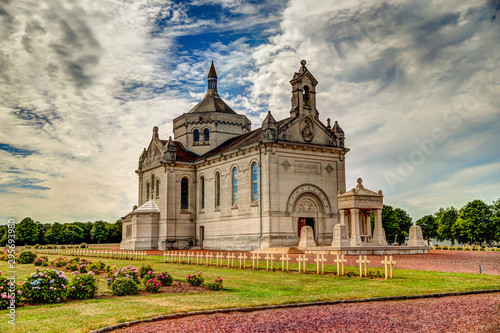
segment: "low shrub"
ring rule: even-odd
[[[26,249],[30,249],[33,248],[29,245],[25,245],[24,248]]]
[[[190,285],[195,286],[201,286],[204,281],[204,277],[202,272],[200,270],[200,272],[187,275],[186,278],[187,281]]]
[[[21,289],[23,297],[33,303],[44,303],[42,304],[64,302],[68,293],[67,285],[68,283],[68,279],[62,271],[47,269],[42,271],[37,268],[37,272],[31,273],[21,285]]]
[[[20,287],[16,286],[14,282],[9,281],[9,279],[5,277],[1,276],[2,272],[0,271],[0,310],[7,309],[13,302],[17,308],[21,303],[21,292]]]
[[[49,262],[48,259],[48,257],[44,256],[40,256],[42,257],[37,257],[34,261],[34,265],[37,266],[47,266]]]
[[[444,245],[440,248],[443,250],[448,250],[448,246]]]
[[[354,277],[359,276],[359,274],[352,271],[350,271],[346,273],[346,276],[350,277]]]
[[[80,248],[88,248],[88,244],[86,243],[81,243],[80,246]]]
[[[213,281],[207,283],[207,287],[211,290],[214,291],[218,291],[223,289],[223,282],[222,278],[218,277],[218,278],[213,280]]]
[[[39,243],[38,245],[37,243],[34,247],[34,249],[39,249],[40,247]]]
[[[384,273],[380,273],[380,271],[377,271],[376,273],[369,271],[367,275],[367,277],[371,279],[376,278],[384,278],[385,276],[385,274]]]
[[[103,270],[106,266],[103,262],[99,260],[100,261],[93,262],[88,266],[89,270],[95,272],[93,273],[97,273]]]
[[[61,245],[60,248],[61,249],[66,249],[66,246],[65,245]]]
[[[79,264],[74,262],[70,262],[65,266],[66,270],[74,272],[72,271],[78,271],[79,269]]]
[[[149,264],[142,263],[142,264],[139,269],[139,275],[142,280],[150,271],[153,271],[153,265]]]
[[[18,263],[23,264],[30,264],[34,263],[35,259],[37,258],[37,254],[31,251],[23,251],[19,256]]]
[[[162,287],[162,283],[159,281],[157,277],[145,281],[145,289],[150,293],[157,293],[160,289]]]
[[[131,265],[127,265],[129,266],[119,268],[118,270],[114,269],[109,272],[107,282],[108,286],[112,286],[114,282],[117,278],[131,278],[136,284],[140,284],[139,277],[139,270],[135,267]]]
[[[156,276],[161,283],[162,286],[172,286],[173,282],[173,278],[169,273],[164,271],[165,272],[157,273]]]
[[[16,259],[16,258],[15,254],[10,254],[10,258],[9,255],[9,249],[7,248],[5,248],[0,251],[0,260],[5,261]]]
[[[54,266],[58,267],[62,267],[66,266],[69,262],[68,258],[66,257],[57,257],[51,262]]]
[[[55,248],[55,246],[49,245],[48,245],[44,248],[47,249],[51,249]]]
[[[74,299],[86,299],[94,297],[94,296],[98,290],[98,278],[92,271],[85,274],[76,274],[68,286],[68,297]]]
[[[118,277],[114,279],[110,286],[114,295],[122,296],[125,295],[132,295],[137,293],[138,289],[138,283],[136,283],[134,279],[129,276],[127,277]]]

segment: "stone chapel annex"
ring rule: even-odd
[[[213,61],[208,74],[208,87],[205,97],[192,109],[173,120],[174,137],[167,140],[160,139],[157,126],[153,128],[152,138],[148,148],[140,155],[137,173],[139,178],[138,206],[123,219],[123,238],[121,249],[140,250],[155,249],[159,250],[197,248],[229,250],[250,250],[279,247],[297,247],[302,227],[311,226],[315,243],[319,246],[331,246],[335,226],[341,222],[337,194],[345,192],[345,154],[350,150],[344,147],[344,133],[336,120],[333,126],[320,122],[316,105],[316,87],[318,82],[306,67],[305,60],[290,81],[292,88],[290,117],[276,121],[270,111],[259,129],[251,129],[251,123],[246,116],[235,112],[222,100],[217,91],[217,76]],[[352,230],[367,230],[360,241],[371,242],[371,227]],[[363,221],[364,214],[360,212],[359,218]],[[349,226],[347,237],[352,237]]]

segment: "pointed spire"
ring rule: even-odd
[[[262,128],[272,127],[276,127],[277,125],[277,123],[273,116],[272,117],[271,111],[268,111],[268,114],[262,124]]]
[[[218,96],[217,87],[217,76],[214,64],[212,59],[212,61],[211,66],[207,77],[208,85],[207,96],[211,97],[212,96]]]
[[[344,136],[344,132],[340,126],[339,127],[338,121],[335,121],[335,123],[332,129],[332,133],[333,131],[336,135],[340,136]]]
[[[215,68],[213,61],[213,59],[211,65],[207,78],[216,78],[217,80],[217,76]]]

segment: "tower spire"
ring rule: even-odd
[[[207,95],[218,95],[217,88],[217,76],[214,64],[212,59],[212,61],[209,72],[207,77],[208,85]]]

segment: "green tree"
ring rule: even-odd
[[[492,218],[493,228],[495,231],[495,235],[494,239],[496,242],[500,242],[500,197],[496,202],[495,200],[491,206],[491,208],[493,216]]]
[[[452,244],[454,244],[455,238],[453,233],[452,228],[456,221],[458,217],[458,210],[452,206],[445,209],[440,207],[439,211],[434,214],[436,217],[436,222],[438,226],[437,229],[437,238],[439,241],[450,240]]]
[[[92,243],[91,230],[93,226],[93,223],[91,222],[75,222],[72,224],[79,226],[83,231],[83,242],[88,243]]]
[[[0,227],[0,236],[1,234],[0,241],[0,246],[5,246],[7,242],[8,238],[8,227],[7,225],[3,225],[1,226]]]
[[[39,231],[38,238],[36,242],[36,243],[41,244],[41,245],[46,244],[45,238],[44,238],[46,233],[50,228],[52,225],[49,223],[41,223],[37,221],[37,226]]]
[[[91,230],[91,234],[92,240],[97,240],[98,244],[99,243],[103,240],[107,240],[108,232],[107,223],[103,221],[96,221],[93,226]]]
[[[66,224],[64,230],[64,235],[65,241],[71,244],[73,244],[73,242],[78,242],[82,240],[84,232],[82,228],[77,225],[71,224]]]
[[[117,243],[121,242],[122,238],[122,224],[121,219],[119,219],[113,224],[107,224],[108,230],[108,234],[107,241],[111,243]]]
[[[423,236],[429,241],[431,237],[432,238],[436,238],[437,236],[437,230],[438,226],[435,215],[427,215],[416,221],[416,225],[420,226],[422,228]]]
[[[382,212],[382,223],[386,234],[386,238],[389,242],[393,242],[392,241],[401,243],[404,242],[406,236],[408,236],[409,230],[412,224],[412,220],[408,213],[402,209],[398,208],[394,208],[388,205],[384,205]]]
[[[494,240],[496,231],[492,220],[493,216],[491,207],[481,200],[473,200],[460,209],[459,215],[455,224],[453,225],[452,230],[454,236],[460,243],[475,244],[481,244],[484,242],[489,243]]]
[[[35,244],[38,238],[39,230],[37,224],[29,217],[25,217],[20,223],[16,225],[16,232],[15,237],[17,242],[24,245],[29,244]]]
[[[49,244],[63,244],[65,243],[64,232],[64,227],[61,223],[55,222],[47,231],[44,236],[44,240]]]

